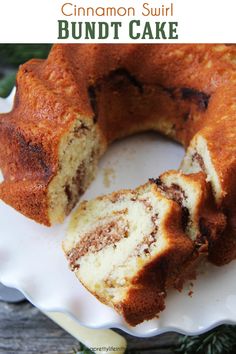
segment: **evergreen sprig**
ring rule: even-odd
[[[15,67],[19,65],[32,58],[46,58],[51,47],[51,45],[49,44],[1,44],[0,47],[0,65],[15,66]]]
[[[11,71],[13,72],[8,73],[0,79],[0,97],[4,97],[3,98],[7,97],[10,93],[15,84],[16,75],[16,71]]]
[[[19,65],[23,63],[32,58],[37,58],[39,59],[46,58],[52,45],[48,44],[0,44],[0,69],[5,68],[9,68],[6,70],[0,71],[0,97],[7,97],[11,91],[15,83],[15,78],[17,69]]]
[[[73,354],[93,354],[93,352],[83,344],[81,342],[79,348],[75,349],[73,349]]]
[[[236,326],[226,325],[222,325],[208,332],[201,335],[195,336],[180,336],[178,348],[176,349],[176,353],[187,354],[224,354],[235,353],[236,347]]]

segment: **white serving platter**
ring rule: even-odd
[[[219,268],[209,264],[199,276],[192,288],[188,283],[181,293],[174,290],[169,293],[166,302],[166,308],[158,318],[143,323],[135,327],[128,326],[121,317],[112,309],[102,304],[81,285],[69,268],[61,248],[61,244],[68,220],[62,225],[50,228],[39,225],[23,216],[10,207],[0,201],[0,280],[3,284],[17,288],[37,307],[44,311],[62,312],[71,316],[83,325],[92,328],[119,328],[133,335],[143,337],[153,336],[168,331],[176,331],[188,334],[198,334],[222,323],[236,323],[236,284],[235,280],[236,268],[236,261]],[[148,178],[157,176],[165,170],[178,168],[185,151],[181,146],[157,134],[147,133],[128,138],[113,144],[101,160],[97,177],[85,194],[82,199],[89,199],[122,188],[132,188],[146,182]],[[6,99],[0,99],[0,112],[10,111],[14,96],[14,92]],[[190,290],[193,292],[192,296],[188,295]]]

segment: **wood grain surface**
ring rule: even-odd
[[[0,353],[15,354],[46,354],[71,354],[80,349],[78,341],[71,336],[62,329],[29,303],[26,301],[18,304],[8,304],[0,301]],[[141,339],[130,336],[121,332],[119,332],[127,338],[128,344],[128,349],[130,353],[153,354],[173,354],[173,351],[167,348],[176,343],[177,335],[173,333],[170,333],[146,339]]]

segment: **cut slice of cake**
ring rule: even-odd
[[[182,211],[180,206],[175,202],[164,197],[155,182],[151,181],[135,190],[125,190],[87,202],[83,202],[74,213],[69,228],[63,247],[71,268],[84,286],[102,302],[113,307],[122,314],[127,322],[132,325],[136,325],[144,320],[151,319],[164,309],[164,302],[167,288],[173,286],[195,257],[194,244],[190,238],[182,231]]]
[[[185,173],[195,173],[202,170],[206,176],[206,180],[211,186],[213,194],[213,198],[216,203],[218,210],[225,214],[225,231],[219,236],[212,240],[209,249],[209,260],[217,265],[223,265],[236,258],[236,234],[235,221],[236,201],[235,176],[236,161],[235,148],[235,144],[230,144],[226,137],[235,135],[234,131],[235,125],[232,121],[232,117],[225,115],[220,123],[221,116],[217,118],[214,126],[206,128],[195,135],[190,144],[181,165],[181,170]],[[209,219],[211,209],[205,208],[205,219]],[[223,139],[224,144],[214,143],[221,140]],[[211,224],[205,228],[206,233],[212,225]],[[209,137],[214,136],[214,141]],[[225,123],[227,120],[227,126]]]
[[[226,219],[223,213],[218,210],[215,204],[211,186],[206,180],[206,176],[204,172],[193,173],[188,175],[185,174],[180,171],[176,171],[168,171],[164,173],[155,181],[164,195],[166,197],[177,202],[182,207],[183,213],[182,219],[183,223],[183,229],[187,234],[195,243],[195,245],[203,251],[208,252],[208,247],[210,244],[210,250],[213,243],[217,238],[221,237],[226,225]]]
[[[213,193],[216,201],[218,205],[219,205],[224,195],[222,188],[220,179],[216,169],[213,163],[213,161],[208,145],[207,141],[202,134],[196,134],[196,135],[191,142],[188,148],[185,156],[181,164],[181,170],[185,173],[191,174],[192,173],[196,173],[200,171],[205,172],[207,181],[211,183]]]

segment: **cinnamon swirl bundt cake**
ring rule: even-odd
[[[154,130],[159,131],[179,141],[186,147],[190,145],[182,168],[187,173],[193,169],[191,160],[202,159],[207,170],[207,177],[211,182],[219,206],[223,205],[229,209],[228,205],[235,179],[235,87],[236,73],[235,68],[236,46],[230,45],[70,45],[54,45],[47,60],[32,60],[21,66],[17,78],[17,91],[12,112],[0,116],[0,166],[4,176],[4,181],[0,187],[0,195],[1,199],[32,219],[47,225],[62,221],[73,207],[94,176],[98,159],[112,141],[127,135],[146,130]],[[197,168],[203,170],[203,162]]]
[[[231,45],[83,45],[54,45],[47,60],[32,60],[21,66],[17,76],[17,88],[13,109],[10,113],[0,115],[0,166],[4,179],[0,186],[0,198],[31,219],[48,226],[64,220],[94,177],[99,159],[111,142],[134,133],[150,130],[158,131],[180,142],[187,150],[179,171],[169,171],[133,191],[122,191],[82,204],[73,216],[68,234],[63,247],[72,269],[84,285],[103,302],[116,308],[130,324],[134,325],[154,316],[163,309],[167,289],[183,281],[201,258],[207,256],[214,263],[219,265],[230,262],[236,255],[236,45]]]

